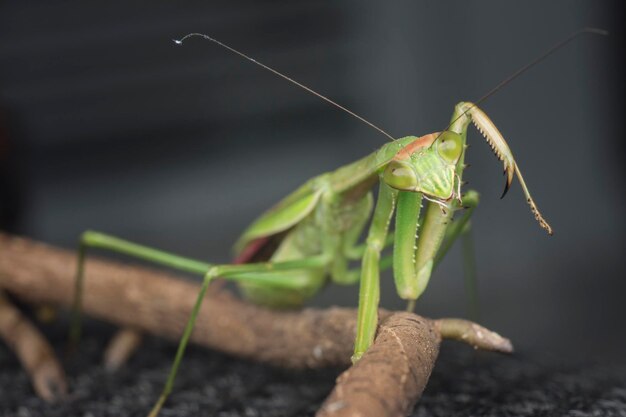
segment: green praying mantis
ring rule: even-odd
[[[277,71],[206,35],[193,33],[175,42],[179,43],[198,35],[266,69],[354,116],[391,139],[378,150],[355,162],[310,179],[253,222],[235,243],[236,261],[232,264],[212,264],[172,254],[93,231],[82,233],[79,246],[74,308],[75,314],[71,330],[71,339],[77,341],[80,333],[80,310],[86,252],[88,248],[104,249],[203,276],[202,286],[180,342],[167,382],[150,415],[156,417],[172,389],[177,371],[210,283],[217,278],[235,281],[246,300],[273,308],[297,308],[329,282],[341,285],[360,284],[356,337],[352,360],[357,362],[373,342],[377,328],[381,270],[391,267],[399,297],[408,301],[410,311],[426,288],[434,269],[457,238],[469,229],[469,221],[479,201],[478,192],[471,190],[461,192],[468,128],[471,123],[480,131],[503,165],[506,181],[503,197],[516,175],[536,221],[550,235],[553,229],[543,217],[531,195],[510,149],[502,134],[478,105],[497,90],[581,33],[601,33],[595,29],[584,29],[567,38],[505,80],[475,103],[461,102],[454,107],[450,124],[440,132],[395,139],[376,126],[327,98]],[[350,268],[353,261],[360,261],[360,269]],[[394,248],[391,255],[382,255],[386,248]],[[375,203],[372,190],[377,184],[378,190]],[[358,242],[367,227],[365,242]],[[453,218],[458,211],[464,211],[453,223]]]

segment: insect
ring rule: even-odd
[[[232,48],[206,35],[193,33],[176,42],[181,43],[189,37],[198,36],[217,44],[266,69],[354,116],[391,139],[378,150],[355,162],[310,179],[251,224],[235,244],[236,260],[234,264],[209,264],[133,243],[98,232],[88,231],[82,234],[79,246],[74,309],[76,313],[70,337],[77,341],[80,330],[80,310],[86,250],[90,248],[105,249],[204,276],[200,292],[182,337],[164,389],[150,415],[156,416],[170,393],[197,315],[210,283],[217,278],[235,281],[245,298],[255,303],[275,308],[292,308],[300,306],[329,282],[344,285],[360,283],[356,341],[352,360],[357,362],[373,342],[377,326],[377,311],[379,303],[379,276],[382,269],[392,267],[398,296],[408,301],[410,311],[426,288],[434,268],[454,241],[466,230],[479,198],[474,190],[461,192],[468,128],[471,123],[480,131],[503,165],[506,181],[503,196],[517,177],[535,219],[549,235],[553,229],[542,216],[526,185],[520,170],[506,141],[495,125],[478,105],[501,87],[582,33],[600,33],[594,29],[583,29],[564,40],[502,82],[475,103],[461,102],[454,107],[450,124],[440,132],[395,139],[376,126],[320,94]],[[350,268],[351,261],[361,261],[360,268]],[[385,248],[393,248],[392,255],[382,255]],[[372,190],[377,184],[378,191],[375,203]],[[365,230],[367,239],[359,244],[360,237]],[[450,222],[458,211],[464,212],[454,221]]]

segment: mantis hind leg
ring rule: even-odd
[[[194,326],[198,314],[210,283],[217,277],[230,280],[252,283],[271,287],[296,290],[304,285],[301,281],[288,279],[281,272],[293,270],[312,269],[324,269],[328,263],[327,257],[322,255],[313,257],[279,262],[273,262],[233,265],[216,265],[188,258],[140,245],[98,232],[88,231],[81,236],[78,253],[78,262],[76,276],[74,307],[74,314],[70,336],[75,343],[80,335],[80,311],[85,268],[85,260],[87,248],[96,248],[105,249],[180,270],[203,275],[204,277],[199,293],[179,343],[178,349],[164,388],[157,402],[151,411],[150,416],[157,416],[172,389],[176,375]]]
[[[293,270],[310,269],[323,269],[328,262],[324,256],[319,256],[303,259],[283,262],[233,265],[212,265],[204,275],[202,286],[185,328],[178,347],[176,355],[163,390],[149,415],[151,417],[156,417],[172,390],[176,375],[197,318],[208,288],[213,279],[218,277],[229,280],[259,284],[263,284],[278,287],[295,288],[300,284],[287,279],[280,272]]]
[[[80,339],[81,327],[82,296],[83,290],[86,252],[90,248],[94,248],[105,249],[110,251],[127,255],[173,268],[179,270],[199,274],[203,274],[212,266],[208,263],[187,258],[151,248],[120,239],[116,237],[93,231],[86,231],[81,235],[79,243],[74,296],[72,312],[72,321],[70,329],[70,345],[75,346]]]

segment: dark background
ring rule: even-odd
[[[623,16],[620,1],[549,1],[504,2],[494,1],[313,2],[167,2],[0,2],[1,227],[71,249],[87,227],[197,258],[226,262],[236,236],[260,213],[309,177],[353,161],[380,147],[387,139],[359,122],[263,70],[207,42],[192,38],[180,48],[171,41],[189,32],[205,32],[286,73],[350,108],[397,136],[426,134],[446,127],[456,101],[476,99],[548,47],[585,25],[609,29],[611,37],[582,37],[481,105],[506,137],[542,211],[556,231],[550,238],[534,222],[517,183],[504,200],[498,200],[503,184],[500,165],[475,131],[470,134],[467,179],[483,196],[474,221],[483,324],[512,337],[519,350],[554,358],[585,362],[623,363],[625,312],[623,153]],[[418,312],[431,316],[466,316],[460,252],[455,248],[436,273],[425,296],[418,303]],[[317,305],[357,305],[357,288],[328,287],[313,303]],[[387,308],[402,308],[387,274],[381,303]]]

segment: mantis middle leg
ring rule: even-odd
[[[352,362],[358,361],[373,342],[378,322],[378,307],[380,295],[380,256],[386,240],[390,221],[395,207],[398,192],[381,180],[379,187],[379,193],[367,238],[365,251],[362,260],[362,264],[357,321],[357,332],[353,357]]]

